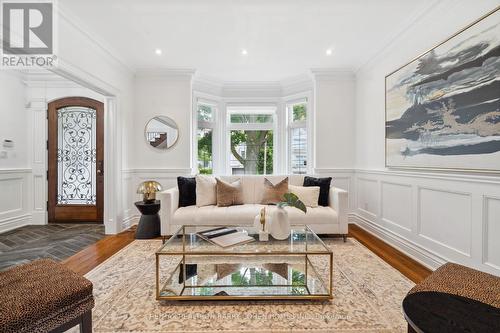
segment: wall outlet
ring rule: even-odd
[[[5,159],[9,156],[8,155],[7,151],[0,151],[0,159]]]

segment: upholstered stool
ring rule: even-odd
[[[94,303],[92,292],[92,282],[50,259],[40,259],[33,262],[15,267],[0,273],[0,332],[5,333],[48,332],[62,332],[80,323],[80,332],[92,332],[92,324],[91,313]]]
[[[424,332],[428,333],[437,332],[443,333],[450,332],[456,333],[463,332],[500,332],[500,277],[482,272],[458,264],[448,263],[439,268],[423,281],[412,288],[403,301],[403,310],[408,323],[408,332]]]

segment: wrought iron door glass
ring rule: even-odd
[[[96,123],[96,110],[91,108],[72,106],[57,109],[58,135],[57,159],[58,167],[58,181],[57,204],[62,205],[96,205],[96,135],[97,130]]]

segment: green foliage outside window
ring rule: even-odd
[[[212,169],[212,157],[213,159],[212,150],[212,130],[203,129],[199,129],[198,142],[198,168],[200,174],[212,174],[213,170]]]
[[[243,165],[246,174],[264,174],[264,164],[266,167],[265,174],[272,174],[273,170],[273,132],[270,130],[233,130],[231,133],[231,152],[236,159]],[[245,145],[245,153],[243,157],[238,150],[238,146],[243,144]]]
[[[293,107],[292,114],[293,112],[293,121],[301,121],[306,120],[307,114],[306,104],[294,104]]]
[[[198,107],[198,120],[201,121],[212,121],[213,114],[212,111],[212,107],[207,105],[199,104]]]

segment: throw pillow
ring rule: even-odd
[[[236,180],[235,182],[229,183],[223,181],[217,178],[216,180],[217,184],[216,186],[217,198],[217,206],[221,207],[225,207],[235,205],[239,205],[243,204],[242,193],[241,180]]]
[[[289,185],[289,192],[293,193],[303,202],[305,206],[313,208],[318,207],[318,201],[320,193],[320,187],[318,186],[309,187]]]
[[[306,176],[304,179],[303,186],[307,187],[312,186],[319,186],[320,188],[320,192],[319,196],[318,203],[321,206],[328,206],[329,204],[329,198],[330,186],[332,178],[333,177],[322,178],[318,178]]]
[[[179,204],[178,202],[179,207],[184,207],[194,205],[196,205],[196,181],[195,177],[177,177],[177,181],[179,193]]]
[[[276,204],[284,200],[284,196],[288,191],[288,177],[285,178],[277,184],[273,185],[267,178],[264,178],[264,190],[262,199],[261,204],[268,205]]]
[[[216,185],[217,185],[215,177],[206,175],[196,175],[196,206],[199,207],[211,205],[217,205],[217,198]]]

